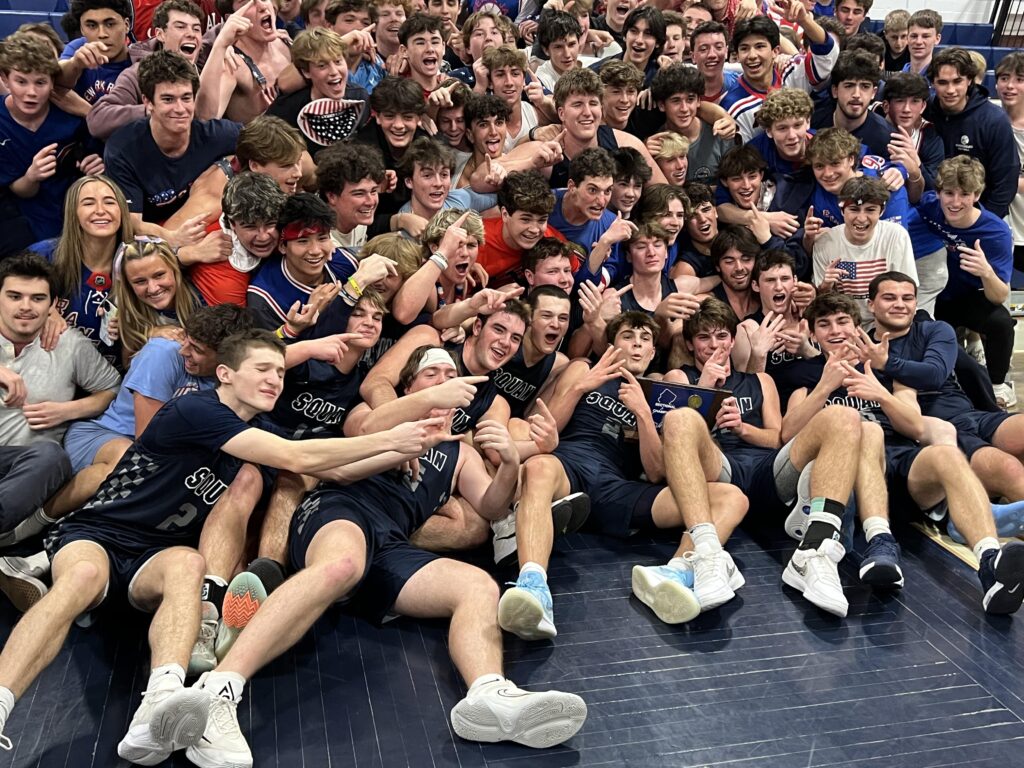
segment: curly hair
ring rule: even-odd
[[[805,91],[794,88],[785,87],[771,92],[764,100],[756,118],[758,125],[765,128],[769,128],[780,120],[794,118],[810,120],[813,113],[814,107],[811,98]]]

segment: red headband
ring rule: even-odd
[[[305,237],[315,236],[325,232],[329,232],[329,228],[324,225],[318,224],[313,226],[309,226],[301,222],[291,222],[282,229],[280,235],[281,241],[285,242]]]

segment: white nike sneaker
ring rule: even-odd
[[[693,569],[694,575],[694,585],[693,590],[701,606],[702,611],[712,610],[735,598],[735,591],[730,585],[730,580],[734,578],[727,569],[730,565],[733,572],[738,573],[735,565],[722,549],[709,550],[687,552],[683,556]]]
[[[173,744],[154,736],[150,724],[154,711],[160,703],[170,698],[175,692],[183,689],[182,683],[176,676],[169,674],[160,678],[160,682],[154,689],[144,692],[143,698],[131,721],[128,731],[116,748],[119,756],[135,764],[147,766],[157,765],[168,759],[172,752]]]
[[[660,620],[668,624],[678,624],[687,622],[697,617],[701,611],[701,605],[693,591],[693,575],[692,571],[678,569],[668,565],[652,566],[633,565],[632,574],[632,591],[637,598],[651,609]]]
[[[826,539],[815,549],[796,549],[781,577],[784,583],[800,591],[807,600],[821,609],[838,616],[846,617],[849,606],[838,573],[838,564],[846,554],[846,550],[838,540]]]
[[[729,552],[723,549],[723,556],[722,561],[726,578],[730,589],[736,592],[745,585],[745,578],[739,570]]]
[[[466,740],[482,742],[511,741],[534,748],[548,748],[565,742],[579,731],[587,717],[587,708],[583,699],[574,694],[556,691],[530,692],[520,689],[509,680],[502,679],[479,685],[451,710],[451,721],[456,734]]]
[[[219,696],[207,689],[203,689],[208,697],[209,715],[205,731],[201,739],[186,750],[186,757],[193,763],[201,768],[253,768],[253,757],[248,744],[241,732],[237,717],[237,702]]]

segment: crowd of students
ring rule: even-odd
[[[982,611],[1013,614],[1024,599],[1024,542],[999,540],[1024,531],[1024,425],[1009,374],[1015,328],[1008,304],[1013,267],[1024,267],[1024,53],[1012,52],[996,65],[997,104],[982,85],[986,63],[974,52],[941,44],[943,19],[931,10],[889,12],[879,35],[862,31],[872,0],[658,0],[457,2],[453,0],[163,0],[72,0],[65,44],[47,25],[27,25],[0,42],[0,213],[0,426],[0,587],[24,613],[0,652],[0,734],[17,700],[55,657],[76,617],[122,603],[152,614],[150,680],[118,755],[153,766],[181,748],[197,766],[253,765],[235,713],[247,680],[301,637],[333,603],[377,624],[395,615],[451,619],[449,650],[468,691],[450,714],[458,737],[548,747],[571,739],[587,718],[584,700],[569,691],[524,692],[502,675],[502,630],[531,641],[557,637],[547,570],[555,536],[584,527],[617,538],[647,527],[679,530],[679,549],[666,564],[636,564],[630,589],[661,621],[679,625],[732,599],[745,580],[724,545],[739,524],[784,528],[798,543],[780,578],[816,607],[842,617],[849,610],[838,571],[856,517],[867,539],[858,578],[879,590],[905,585],[889,512],[937,521],[978,556]],[[492,544],[496,569],[519,566],[508,590],[454,553]],[[711,400],[718,409],[663,408],[652,386]]]

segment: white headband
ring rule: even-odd
[[[417,375],[426,368],[437,365],[445,365],[454,368],[455,364],[451,355],[444,348],[431,348],[425,352],[414,374]]]

